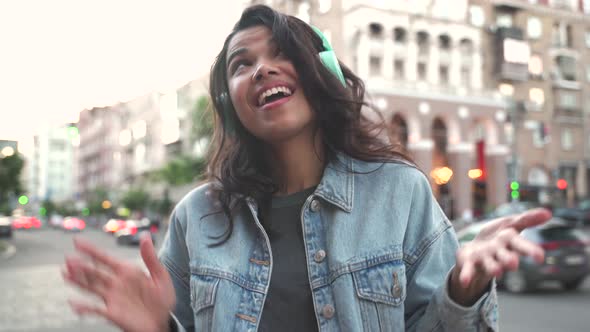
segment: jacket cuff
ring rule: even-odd
[[[468,307],[463,306],[452,300],[449,294],[449,286],[452,268],[445,279],[444,290],[442,296],[442,304],[439,308],[439,315],[444,319],[446,327],[450,330],[455,331],[498,331],[498,304],[495,278],[491,281],[488,289],[472,306]]]
[[[173,313],[170,313],[169,324],[169,331],[172,332],[186,332],[186,331],[182,325],[178,320]]]

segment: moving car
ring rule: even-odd
[[[590,200],[582,200],[576,207],[572,208],[558,208],[554,209],[553,213],[554,215],[571,222],[576,225],[583,227],[590,226]]]
[[[12,225],[13,229],[37,229],[41,228],[41,222],[38,218],[30,216],[20,216],[22,217],[17,217],[13,220]]]
[[[12,225],[11,218],[6,216],[0,216],[0,237],[12,237]]]
[[[62,226],[63,230],[68,231],[75,232],[79,232],[85,229],[86,225],[85,221],[79,218],[73,217],[66,217],[63,221]]]
[[[136,220],[130,219],[125,222],[125,226],[120,230],[118,230],[115,234],[117,244],[122,245],[127,245],[132,244],[137,245],[140,241],[140,234],[144,232],[148,232],[151,236],[152,241],[155,245],[155,237],[154,235],[157,231],[157,227],[151,223],[149,219],[143,218],[144,219]]]
[[[566,290],[572,290],[578,288],[590,273],[590,239],[586,235],[563,220],[554,217],[547,224],[523,230],[522,237],[540,245],[545,251],[545,261],[539,264],[529,257],[521,257],[518,269],[514,271],[507,271],[498,281],[498,285],[510,292],[519,293],[534,290],[538,284],[544,281],[559,281]],[[458,233],[459,242],[463,245],[472,240],[485,226],[486,222],[479,222],[471,225]]]
[[[111,233],[113,234],[120,230],[124,228],[125,226],[126,221],[121,219],[109,219],[107,223],[103,226],[103,231],[107,233]]]

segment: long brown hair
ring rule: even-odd
[[[360,160],[385,162],[399,160],[412,162],[399,144],[393,144],[379,137],[388,131],[385,122],[376,123],[367,118],[361,111],[365,105],[365,83],[343,64],[340,63],[346,82],[346,87],[324,66],[319,58],[318,53],[324,51],[322,41],[309,25],[295,17],[282,14],[264,5],[256,5],[246,9],[226,40],[212,67],[210,75],[210,91],[215,117],[215,130],[210,153],[208,180],[213,184],[212,189],[221,206],[221,210],[230,220],[229,229],[221,237],[223,242],[230,236],[233,228],[232,211],[247,197],[253,198],[262,206],[266,206],[278,186],[270,176],[269,166],[264,157],[264,144],[246,130],[240,122],[229,97],[226,60],[229,42],[237,32],[256,26],[265,26],[272,32],[273,38],[279,48],[291,61],[298,75],[304,93],[315,115],[316,122],[324,149],[323,157],[327,163],[336,161],[337,153],[343,153]]]

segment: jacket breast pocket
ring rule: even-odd
[[[218,284],[219,284],[219,278],[208,276],[192,274],[190,280],[190,293],[191,305],[194,315],[195,331],[210,331],[212,327],[214,307]]]
[[[359,301],[359,305],[361,312],[361,317],[365,331],[386,331],[403,330],[404,326],[404,308],[403,304],[406,297],[406,283],[405,266],[402,260],[395,260],[353,272],[354,284]]]

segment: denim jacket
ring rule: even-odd
[[[370,163],[339,155],[340,162],[328,165],[316,190],[304,203],[301,215],[309,279],[319,331],[498,331],[498,310],[495,282],[491,283],[487,292],[471,307],[464,307],[450,300],[448,291],[449,273],[454,265],[458,243],[452,226],[433,197],[428,180],[419,170],[403,163]],[[220,209],[209,195],[209,183],[193,190],[177,205],[171,217],[170,225],[159,258],[171,275],[176,292],[177,303],[172,315],[178,331],[257,331],[271,277],[273,257],[268,237],[258,219],[256,202],[248,200],[235,216],[231,238],[220,246],[210,246],[218,240],[211,238],[223,234],[229,224],[223,213],[209,214]]]

